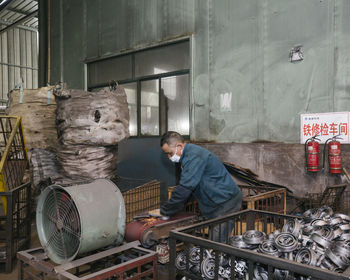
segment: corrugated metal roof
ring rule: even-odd
[[[21,21],[19,26],[22,26],[31,28],[38,29],[38,18],[37,14],[38,8],[38,2],[35,0],[0,0],[0,24],[4,24],[10,26],[8,25],[16,24],[16,22]]]

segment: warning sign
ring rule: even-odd
[[[300,140],[303,145],[308,138],[318,135],[317,138],[321,140],[321,143],[325,143],[326,140],[335,136],[339,135],[338,141],[342,143],[350,143],[349,132],[349,126],[350,112],[332,112],[328,113],[302,114],[300,115],[301,125],[301,135]]]

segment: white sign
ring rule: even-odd
[[[227,112],[231,111],[231,104],[232,96],[232,92],[227,92],[225,93],[221,93],[220,96],[220,107],[221,111]]]
[[[332,112],[328,113],[302,114],[300,116],[301,123],[300,130],[301,128],[300,140],[303,145],[306,140],[312,137],[317,135],[317,138],[321,140],[320,143],[325,143],[326,140],[335,136],[340,135],[337,140],[343,143],[350,143],[349,132],[349,126],[350,112]]]

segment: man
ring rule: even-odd
[[[192,144],[186,144],[182,136],[178,133],[173,131],[169,131],[162,136],[160,145],[163,151],[172,162],[181,162],[182,170],[179,184],[173,192],[170,199],[161,207],[160,212],[162,215],[171,216],[182,210],[184,205],[188,200],[192,194],[197,201],[202,214],[207,218],[214,218],[240,210],[242,201],[242,193],[220,160],[211,152],[199,146]]]

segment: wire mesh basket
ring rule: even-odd
[[[161,188],[161,182],[154,180],[127,191],[122,192],[124,200],[126,212],[126,223],[130,223],[135,215],[141,213],[160,208]]]
[[[331,207],[334,211],[339,212],[346,214],[350,214],[350,191],[346,191],[348,184],[341,184],[339,185],[327,186],[322,193],[308,193],[304,198],[299,200],[297,204],[300,212],[302,212],[308,209],[314,208],[318,208],[324,205]]]
[[[286,204],[287,190],[282,188],[278,189],[269,187],[257,187],[251,186],[239,185],[243,195],[242,205],[242,209],[249,209],[262,210],[281,213],[284,214],[286,213]],[[196,200],[192,200],[187,203],[184,210],[187,212],[191,212],[200,215],[200,211],[199,206]],[[168,198],[170,198],[172,193],[176,187],[168,187]]]

